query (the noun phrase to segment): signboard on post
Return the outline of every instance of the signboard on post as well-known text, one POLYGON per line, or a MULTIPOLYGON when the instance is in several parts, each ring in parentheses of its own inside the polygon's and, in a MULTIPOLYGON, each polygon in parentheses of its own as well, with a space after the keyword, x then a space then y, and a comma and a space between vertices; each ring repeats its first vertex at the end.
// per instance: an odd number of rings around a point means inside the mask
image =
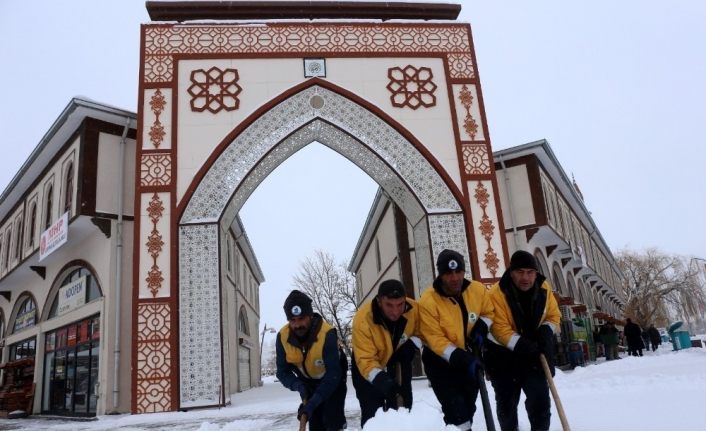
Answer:
POLYGON ((64 286, 59 289, 58 300, 57 314, 62 315, 85 304, 86 294, 86 276, 84 276, 64 286))
POLYGON ((39 254, 39 261, 41 261, 50 254, 62 245, 67 242, 68 234, 68 212, 66 212, 48 228, 41 234, 39 254))

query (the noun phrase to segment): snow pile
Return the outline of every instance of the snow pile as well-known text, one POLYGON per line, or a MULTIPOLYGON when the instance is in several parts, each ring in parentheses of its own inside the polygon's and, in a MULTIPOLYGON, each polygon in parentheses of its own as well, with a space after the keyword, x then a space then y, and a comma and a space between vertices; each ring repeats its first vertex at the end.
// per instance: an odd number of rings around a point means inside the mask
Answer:
POLYGON ((376 415, 366 423, 365 431, 388 431, 392 430, 399 431, 428 430, 459 430, 454 426, 446 426, 443 420, 443 416, 438 407, 429 404, 423 401, 414 404, 412 411, 405 409, 401 409, 397 411, 391 410, 387 412, 378 411, 376 415))

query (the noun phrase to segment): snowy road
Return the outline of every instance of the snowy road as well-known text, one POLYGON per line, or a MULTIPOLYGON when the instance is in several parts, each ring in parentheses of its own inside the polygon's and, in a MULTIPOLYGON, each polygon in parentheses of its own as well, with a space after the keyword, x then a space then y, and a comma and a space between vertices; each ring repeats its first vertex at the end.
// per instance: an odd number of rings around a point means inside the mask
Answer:
MULTIPOLYGON (((558 371, 555 381, 570 424, 573 431, 620 430, 706 430, 706 412, 703 407, 706 399, 706 349, 696 348, 674 352, 664 348, 655 353, 648 353, 642 358, 625 357, 621 360, 608 362, 602 360, 598 363, 567 372, 558 371)), ((262 387, 233 395, 232 406, 219 409, 137 415, 101 416, 98 420, 85 422, 40 419, 0 420, 0 430, 101 431, 137 431, 158 430, 181 431, 217 431, 292 430, 297 429, 295 414, 298 403, 298 394, 283 389, 279 383, 269 381, 262 387)), ((445 430, 438 404, 426 380, 413 381, 415 399, 413 412, 391 412, 377 416, 369 422, 366 431, 391 430, 445 430)), ((349 430, 359 430, 359 408, 350 380, 346 408, 349 430)), ((486 430, 479 400, 473 430, 486 430)), ((520 406, 520 430, 530 430, 521 399, 520 406)), ((552 430, 561 430, 558 414, 552 409, 552 430)), ((494 396, 492 387, 488 384, 491 401, 494 396)))

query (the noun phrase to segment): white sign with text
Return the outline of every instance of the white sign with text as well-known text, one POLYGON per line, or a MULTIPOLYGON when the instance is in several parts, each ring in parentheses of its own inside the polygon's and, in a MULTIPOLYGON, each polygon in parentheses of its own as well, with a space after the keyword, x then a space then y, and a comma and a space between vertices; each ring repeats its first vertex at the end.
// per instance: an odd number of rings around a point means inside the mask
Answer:
POLYGON ((67 242, 68 234, 68 212, 66 212, 55 222, 41 234, 39 256, 39 261, 41 261, 50 254, 62 245, 67 242))
POLYGON ((85 304, 86 294, 86 275, 60 288, 59 291, 57 314, 62 315, 85 304))

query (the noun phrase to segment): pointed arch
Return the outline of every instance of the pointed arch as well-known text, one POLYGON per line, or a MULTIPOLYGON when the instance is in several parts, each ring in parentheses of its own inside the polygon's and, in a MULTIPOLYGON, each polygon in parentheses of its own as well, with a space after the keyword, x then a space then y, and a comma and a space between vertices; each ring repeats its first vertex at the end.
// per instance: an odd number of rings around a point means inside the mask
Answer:
POLYGON ((219 230, 230 224, 253 191, 273 170, 297 151, 313 142, 318 142, 341 154, 371 176, 401 209, 413 227, 418 285, 428 285, 433 279, 433 258, 445 248, 453 248, 468 257, 473 233, 467 232, 462 193, 441 166, 413 136, 393 120, 358 97, 323 80, 313 79, 290 90, 251 116, 220 144, 195 177, 177 208, 178 260, 172 271, 178 276, 179 331, 180 401, 183 408, 217 404, 222 373, 222 363, 211 359, 223 355, 220 325, 220 287, 218 246, 219 230))

